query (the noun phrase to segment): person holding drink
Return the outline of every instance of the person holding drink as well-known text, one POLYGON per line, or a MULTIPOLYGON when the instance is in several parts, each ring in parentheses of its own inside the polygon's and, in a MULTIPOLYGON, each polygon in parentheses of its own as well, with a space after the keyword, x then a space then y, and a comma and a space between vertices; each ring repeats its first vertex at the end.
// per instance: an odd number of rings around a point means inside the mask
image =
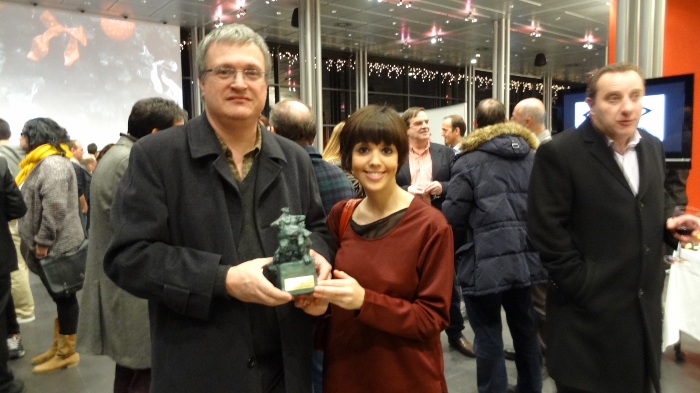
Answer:
POLYGON ((691 215, 672 216, 674 205, 672 198, 663 188, 665 172, 663 145, 656 137, 637 127, 642 113, 642 98, 645 94, 644 79, 636 65, 618 62, 597 70, 588 83, 586 101, 590 108, 589 116, 577 129, 568 130, 538 148, 531 176, 528 200, 528 235, 550 277, 547 299, 547 367, 560 392, 659 392, 662 317, 661 296, 664 282, 663 241, 673 246, 675 239, 684 243, 698 240, 698 228, 688 235, 677 231, 683 224, 699 222, 698 217, 691 215))

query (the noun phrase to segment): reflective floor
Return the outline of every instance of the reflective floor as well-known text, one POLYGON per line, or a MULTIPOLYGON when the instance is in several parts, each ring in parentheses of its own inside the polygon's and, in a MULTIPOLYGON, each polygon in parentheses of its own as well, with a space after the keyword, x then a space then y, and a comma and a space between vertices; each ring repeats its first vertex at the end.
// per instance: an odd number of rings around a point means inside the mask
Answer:
MULTIPOLYGON (((24 357, 9 362, 16 377, 24 381, 27 393, 104 393, 111 392, 114 373, 114 363, 107 357, 81 354, 81 362, 77 367, 40 375, 31 374, 31 358, 43 352, 51 345, 53 323, 56 313, 52 301, 36 276, 31 275, 31 283, 36 305, 36 320, 30 323, 20 325, 22 340, 26 353, 24 357)), ((682 334, 683 349, 688 353, 685 363, 675 363, 673 349, 668 350, 663 354, 662 367, 662 388, 665 393, 697 393, 700 389, 700 342, 682 334)), ((476 392, 476 371, 475 360, 465 357, 448 346, 444 333, 442 338, 445 362, 445 373, 450 393, 469 393, 476 392)), ((510 383, 514 384, 517 379, 514 362, 507 362, 510 383)), ((554 383, 550 378, 544 381, 544 393, 555 393, 554 383)), ((504 332, 504 341, 507 347, 512 347, 512 342, 506 328, 504 332)), ((471 341, 474 335, 468 325, 464 332, 471 341)))

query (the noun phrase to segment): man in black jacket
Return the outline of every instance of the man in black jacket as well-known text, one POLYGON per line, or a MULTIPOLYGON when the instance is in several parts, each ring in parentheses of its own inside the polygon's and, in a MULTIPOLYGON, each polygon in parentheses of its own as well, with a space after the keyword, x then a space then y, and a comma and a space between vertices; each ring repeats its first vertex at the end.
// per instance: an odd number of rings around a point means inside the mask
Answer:
POLYGON ((112 240, 104 260, 106 274, 118 285, 136 296, 148 299, 152 345, 152 393, 205 392, 265 392, 308 393, 311 389, 312 315, 322 313, 327 309, 307 299, 294 304, 292 295, 275 287, 263 276, 263 268, 270 263, 279 244, 277 228, 271 226, 285 206, 292 214, 305 216, 320 280, 330 278, 332 245, 312 165, 308 155, 298 144, 259 127, 258 119, 268 96, 268 78, 272 65, 269 50, 261 36, 244 25, 228 24, 209 33, 200 44, 197 61, 199 79, 206 112, 184 125, 143 137, 132 146, 128 166, 115 195, 111 212, 112 240))
MULTIPOLYGON (((528 234, 551 278, 547 298, 546 344, 547 367, 560 392, 647 392, 660 389, 659 381, 662 334, 662 316, 661 297, 664 280, 662 240, 670 241, 677 223, 688 218, 669 219, 674 203, 664 188, 665 166, 663 144, 653 135, 637 128, 643 110, 644 80, 637 66, 618 62, 599 69, 588 83, 586 100, 590 108, 589 117, 576 129, 568 130, 538 149, 532 173, 528 201, 528 234)), ((689 242, 690 236, 678 238, 689 242)))
MULTIPOLYGON (((6 160, 0 157, 0 174, 2 181, 0 191, 0 337, 7 337, 7 324, 5 307, 14 307, 9 303, 11 286, 10 273, 17 269, 17 256, 13 241, 9 231, 8 221, 22 217, 27 211, 21 192, 17 187, 9 170, 6 160)), ((20 380, 16 380, 6 364, 9 356, 8 347, 0 342, 0 391, 14 393, 23 391, 23 384, 20 380)))

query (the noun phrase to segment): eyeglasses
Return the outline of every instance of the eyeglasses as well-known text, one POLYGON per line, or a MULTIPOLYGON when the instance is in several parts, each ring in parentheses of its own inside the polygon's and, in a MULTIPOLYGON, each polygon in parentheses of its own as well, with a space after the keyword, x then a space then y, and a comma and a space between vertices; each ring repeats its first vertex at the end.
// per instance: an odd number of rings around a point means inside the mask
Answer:
POLYGON ((252 82, 260 80, 265 74, 265 72, 253 69, 239 70, 233 68, 223 67, 214 67, 214 68, 205 70, 202 75, 205 75, 210 72, 219 79, 224 81, 234 79, 237 73, 242 73, 244 81, 252 82))

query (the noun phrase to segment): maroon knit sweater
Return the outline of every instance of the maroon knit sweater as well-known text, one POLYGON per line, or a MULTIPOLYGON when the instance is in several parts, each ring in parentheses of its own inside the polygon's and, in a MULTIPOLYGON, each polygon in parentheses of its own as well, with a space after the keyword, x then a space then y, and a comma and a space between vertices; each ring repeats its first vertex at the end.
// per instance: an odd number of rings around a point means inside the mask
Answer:
MULTIPOLYGON (((335 267, 356 279, 365 289, 364 304, 360 310, 348 311, 332 305, 328 341, 325 349, 324 372, 324 393, 383 392, 447 392, 439 333, 448 325, 450 299, 453 282, 453 242, 452 231, 441 212, 415 197, 398 225, 385 235, 374 239, 365 239, 356 234, 350 225, 346 228, 336 256, 335 267)), ((330 213, 327 222, 331 232, 337 235, 344 201, 337 204, 330 213)))

